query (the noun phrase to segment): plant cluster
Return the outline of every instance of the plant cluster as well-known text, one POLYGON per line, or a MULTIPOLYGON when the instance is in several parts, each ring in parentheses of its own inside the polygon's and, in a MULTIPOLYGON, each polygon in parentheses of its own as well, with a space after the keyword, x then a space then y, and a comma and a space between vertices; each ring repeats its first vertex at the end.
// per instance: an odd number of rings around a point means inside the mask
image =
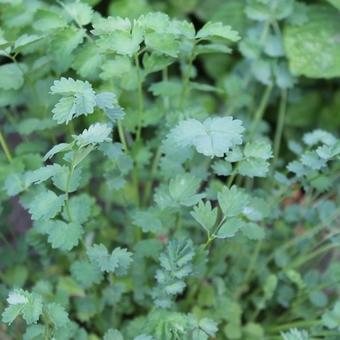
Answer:
POLYGON ((45 340, 98 340, 205 340, 209 339, 284 340, 340 339, 340 267, 338 250, 340 243, 340 141, 338 134, 340 125, 339 58, 340 4, 338 0, 305 2, 296 0, 171 0, 165 1, 127 0, 99 1, 0 0, 0 144, 3 151, 0 156, 0 283, 1 339, 45 340))

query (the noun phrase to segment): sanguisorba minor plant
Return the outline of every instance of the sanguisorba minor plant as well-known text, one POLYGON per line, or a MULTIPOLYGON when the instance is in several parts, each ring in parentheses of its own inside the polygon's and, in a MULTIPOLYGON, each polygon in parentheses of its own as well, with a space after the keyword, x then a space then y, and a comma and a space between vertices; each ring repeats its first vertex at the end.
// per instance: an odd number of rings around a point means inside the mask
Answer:
POLYGON ((296 156, 288 162, 280 154, 288 90, 295 83, 285 61, 260 58, 263 46, 270 57, 284 57, 276 54, 281 39, 279 21, 287 17, 287 8, 293 1, 258 1, 258 6, 247 7, 249 17, 260 22, 239 45, 246 71, 244 88, 254 79, 267 85, 258 106, 233 98, 225 111, 212 99, 225 90, 200 75, 197 60, 207 54, 229 54, 241 38, 235 30, 218 22, 208 22, 198 29, 192 24, 154 11, 134 20, 118 17, 103 17, 84 2, 47 2, 33 1, 1 1, 0 66, 1 143, 0 176, 4 190, 0 195, 1 219, 0 306, 3 310, 0 339, 46 339, 163 340, 180 339, 204 340, 209 339, 340 339, 340 302, 339 298, 340 264, 336 259, 339 242, 339 170, 340 142, 335 135, 320 129, 307 133, 289 146, 296 156), (273 142, 261 122, 270 97, 281 102, 273 142), (32 224, 19 229, 11 222, 19 210, 18 202, 28 211, 32 224), (239 120, 234 116, 244 107, 255 113, 239 120), (267 20, 256 14, 264 6, 269 6, 267 20), (15 135, 15 149, 7 137, 15 135), (272 82, 268 67, 276 77, 272 82))

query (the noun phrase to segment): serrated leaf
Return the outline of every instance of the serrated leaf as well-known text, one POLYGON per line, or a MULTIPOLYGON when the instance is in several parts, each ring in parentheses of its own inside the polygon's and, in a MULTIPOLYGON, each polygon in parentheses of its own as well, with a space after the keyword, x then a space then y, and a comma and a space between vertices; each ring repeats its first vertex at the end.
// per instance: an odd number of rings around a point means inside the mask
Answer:
POLYGON ((84 26, 90 23, 92 18, 93 12, 92 8, 88 5, 89 4, 79 2, 75 2, 73 3, 65 4, 64 7, 66 11, 80 26, 84 26))
POLYGON ((206 231, 211 232, 212 229, 215 225, 217 218, 217 208, 213 208, 211 207, 211 203, 212 202, 208 201, 205 203, 201 200, 198 205, 194 207, 192 212, 190 213, 193 217, 206 231))
POLYGON ((95 264, 99 267, 101 271, 105 272, 110 272, 115 273, 118 275, 125 275, 132 261, 132 254, 125 249, 119 247, 114 249, 110 255, 106 248, 103 244, 96 244, 88 248, 87 254, 91 262, 95 264))
POLYGON ((242 134, 244 130, 241 120, 235 120, 231 117, 217 117, 213 118, 208 118, 202 123, 195 119, 190 119, 182 121, 171 131, 169 136, 177 145, 182 147, 189 146, 194 146, 198 152, 211 157, 218 156, 216 157, 221 157, 234 146, 242 143, 242 134))
POLYGON ((180 45, 175 36, 172 34, 154 32, 146 34, 145 39, 145 43, 148 48, 157 52, 174 58, 177 57, 179 50, 180 45))
POLYGON ((10 324, 14 321, 17 316, 22 315, 27 324, 31 324, 37 322, 42 312, 42 300, 40 296, 36 294, 25 291, 21 289, 14 289, 9 295, 7 301, 9 305, 3 312, 2 317, 3 322, 10 324))
POLYGON ((109 329, 104 335, 103 340, 124 340, 124 339, 122 335, 118 330, 114 329, 109 329))
POLYGON ((20 88, 24 83, 24 79, 22 69, 15 63, 9 63, 0 66, 0 88, 4 90, 8 90, 12 89, 16 90, 20 88))
POLYGON ((189 206, 195 205, 195 204, 206 195, 202 194, 197 194, 200 184, 200 180, 196 177, 189 174, 184 174, 182 175, 178 175, 173 179, 170 180, 169 187, 169 192, 171 199, 180 205, 189 206))
POLYGON ((239 218, 231 218, 222 224, 222 225, 218 230, 216 234, 215 233, 216 238, 222 238, 220 239, 229 238, 235 236, 242 227, 244 227, 245 223, 244 221, 243 221, 239 218))
POLYGON ((162 230, 162 223, 155 212, 156 211, 148 210, 135 212, 132 216, 133 222, 136 226, 140 227, 143 231, 144 232, 160 233, 162 230))
POLYGON ((110 142, 111 140, 110 136, 112 129, 108 124, 100 123, 91 124, 89 128, 84 130, 80 135, 76 136, 75 137, 76 142, 79 147, 82 148, 88 145, 94 145, 99 144, 105 142, 110 142))
POLYGON ((101 282, 103 276, 99 268, 94 264, 85 260, 80 260, 72 263, 70 270, 71 270, 72 275, 75 279, 82 287, 87 288, 91 287, 93 284, 97 284, 101 282))
POLYGON ((73 172, 69 179, 69 177, 70 169, 66 166, 59 166, 58 169, 54 175, 53 174, 52 180, 53 184, 59 189, 65 192, 74 192, 79 187, 81 179, 81 168, 76 168, 73 172))
POLYGON ((50 303, 46 305, 46 310, 49 320, 50 321, 51 321, 55 328, 60 328, 66 326, 70 321, 68 317, 68 314, 64 308, 64 307, 57 303, 50 303))
POLYGON ((72 145, 68 143, 61 143, 56 145, 49 150, 44 157, 44 161, 45 161, 51 158, 56 154, 61 152, 68 151, 70 150, 72 145))
POLYGON ((228 217, 232 217, 240 215, 243 211, 244 207, 246 207, 249 202, 249 196, 236 186, 232 186, 230 189, 226 187, 223 188, 222 192, 219 192, 217 195, 219 205, 224 215, 228 217))
POLYGON ((54 94, 65 96, 59 100, 59 101, 55 106, 52 111, 54 113, 53 117, 59 124, 63 123, 67 123, 75 117, 77 117, 83 114, 85 115, 90 114, 94 112, 94 108, 96 104, 96 97, 94 92, 90 83, 86 81, 75 80, 71 78, 66 78, 62 77, 60 80, 56 80, 51 87, 51 93, 54 94))
POLYGON ((258 158, 266 160, 272 157, 271 145, 267 142, 261 141, 256 141, 254 142, 248 142, 245 147, 244 152, 244 156, 247 157, 251 157, 258 158))
POLYGON ((212 23, 213 22, 208 22, 196 33, 196 38, 201 39, 206 39, 221 38, 229 40, 233 42, 240 40, 240 37, 237 31, 235 31, 229 26, 224 25, 220 22, 212 23))
POLYGON ((54 63, 53 66, 58 72, 63 72, 72 64, 73 56, 73 51, 82 43, 85 36, 85 30, 77 28, 73 26, 69 26, 67 27, 58 29, 54 35, 51 44, 51 51, 53 58, 54 63))
POLYGON ((240 161, 237 166, 237 171, 240 175, 244 176, 253 177, 265 177, 267 174, 269 170, 269 164, 266 160, 258 158, 249 158, 240 161))
POLYGON ((31 185, 32 184, 39 184, 47 180, 56 174, 60 169, 60 168, 59 164, 54 164, 52 165, 48 165, 35 170, 26 172, 24 175, 25 186, 27 187, 31 185))
POLYGON ((42 192, 34 197, 33 200, 29 204, 29 212, 31 215, 33 220, 47 220, 56 216, 61 210, 63 205, 64 205, 65 195, 58 196, 52 191, 48 190, 42 192))
POLYGON ((51 245, 53 249, 59 249, 63 251, 69 251, 73 248, 78 245, 80 239, 84 232, 83 228, 80 224, 71 222, 72 223, 66 223, 60 220, 53 221, 49 221, 47 231, 48 237, 48 241, 51 245))
POLYGON ((241 231, 243 234, 243 235, 252 240, 260 240, 264 239, 265 235, 265 232, 263 228, 254 223, 250 222, 246 223, 245 223, 241 230, 241 231))
POLYGON ((309 5, 307 13, 309 20, 302 25, 296 26, 291 25, 285 28, 284 37, 285 49, 287 54, 291 71, 297 75, 303 75, 312 78, 330 78, 340 76, 340 62, 338 57, 340 52, 340 47, 337 41, 338 33, 340 29, 340 23, 338 13, 332 8, 328 6, 314 5, 309 5))
MULTIPOLYGON (((77 196, 74 196, 70 198, 68 204, 71 221, 81 224, 82 224, 88 221, 89 217, 91 216, 91 212, 92 206, 94 202, 94 199, 88 195, 84 193, 77 196)), ((69 218, 68 213, 64 210, 63 215, 63 216, 67 221, 69 218)))

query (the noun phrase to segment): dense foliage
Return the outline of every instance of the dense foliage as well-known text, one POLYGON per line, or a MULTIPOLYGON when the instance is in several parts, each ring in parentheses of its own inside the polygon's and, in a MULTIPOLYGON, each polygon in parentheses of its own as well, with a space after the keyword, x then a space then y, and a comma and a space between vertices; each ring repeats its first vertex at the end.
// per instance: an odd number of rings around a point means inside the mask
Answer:
POLYGON ((0 188, 0 287, 0 339, 48 340, 87 339, 121 340, 232 339, 336 340, 340 338, 339 204, 340 200, 340 93, 339 89, 340 63, 340 0, 303 1, 299 0, 84 0, 80 1, 0 0, 0 188))

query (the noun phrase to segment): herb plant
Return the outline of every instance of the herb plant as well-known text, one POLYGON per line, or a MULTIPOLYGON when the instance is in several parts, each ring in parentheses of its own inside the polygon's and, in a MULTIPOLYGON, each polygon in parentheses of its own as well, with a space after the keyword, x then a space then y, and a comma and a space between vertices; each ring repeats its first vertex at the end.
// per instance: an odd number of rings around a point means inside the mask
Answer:
POLYGON ((340 75, 339 42, 340 4, 338 0, 305 2, 296 0, 236 0, 144 1, 140 0, 84 1, 0 0, 0 144, 3 151, 0 155, 0 281, 1 339, 48 340, 87 339, 91 340, 268 339, 300 340, 340 338, 339 262, 340 118, 339 81, 335 78, 340 75))

